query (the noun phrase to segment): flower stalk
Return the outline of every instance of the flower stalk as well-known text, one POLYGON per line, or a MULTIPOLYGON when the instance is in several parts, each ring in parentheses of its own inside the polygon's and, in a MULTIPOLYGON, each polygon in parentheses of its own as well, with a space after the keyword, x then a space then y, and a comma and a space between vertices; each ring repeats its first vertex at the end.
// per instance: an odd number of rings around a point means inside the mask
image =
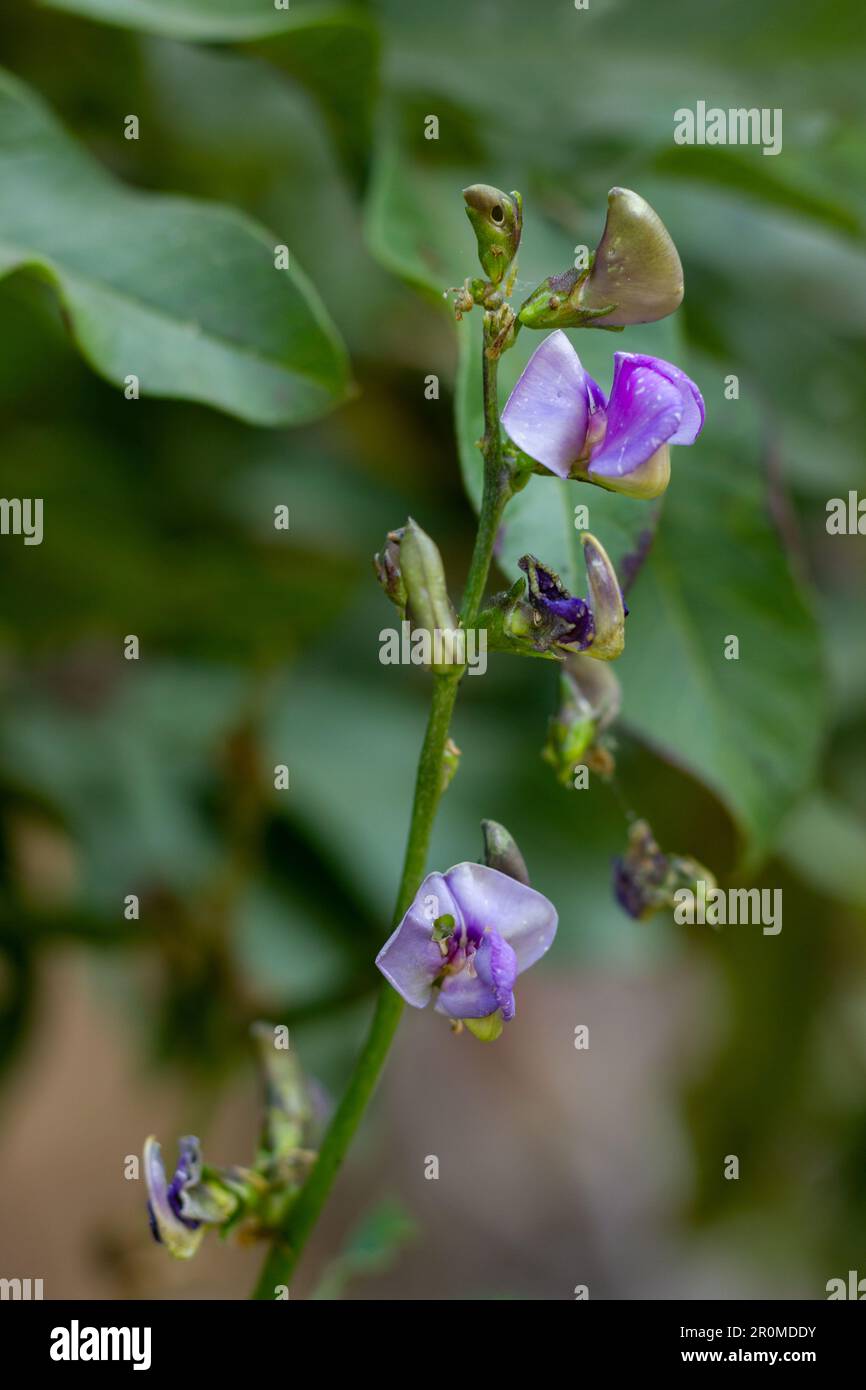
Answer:
MULTIPOLYGON (((275 1299, 277 1288, 288 1284, 324 1205, 381 1074, 405 1007, 403 998, 385 981, 380 990, 370 1028, 345 1092, 321 1144, 317 1159, 305 1184, 288 1209, 268 1255, 252 1297, 259 1300, 275 1299)), ((431 835, 443 789, 443 766, 462 668, 443 674, 434 674, 430 711, 418 764, 409 832, 393 920, 395 928, 403 917, 424 877, 431 835)), ((503 463, 497 389, 498 357, 488 353, 501 328, 493 310, 485 310, 483 343, 484 437, 482 444, 484 463, 484 487, 478 527, 460 613, 460 622, 465 629, 477 620, 485 591, 502 514, 512 493, 509 467, 503 463)))
MULTIPOLYGON (((672 240, 654 210, 630 190, 611 189, 607 223, 592 264, 581 274, 548 277, 515 313, 510 306, 523 221, 521 195, 478 184, 463 190, 485 280, 469 277, 453 294, 457 319, 478 306, 483 315, 483 491, 474 547, 457 622, 466 631, 481 623, 497 648, 573 662, 581 652, 606 664, 622 652, 626 609, 618 579, 601 543, 586 533, 583 541, 589 591, 587 600, 569 594, 550 568, 530 554, 519 563, 528 576, 482 607, 504 508, 534 472, 589 482, 639 498, 663 493, 669 477, 669 445, 693 443, 703 425, 703 403, 697 387, 672 363, 628 353, 617 354, 610 398, 586 373, 564 333, 553 332, 534 353, 500 416, 497 381, 499 356, 512 346, 521 324, 530 329, 595 326, 616 329, 671 314, 682 298, 682 269, 672 240)), ((457 752, 448 736, 464 665, 433 666, 431 704, 418 764, 410 825, 390 937, 376 959, 385 977, 364 1045, 305 1184, 287 1196, 254 1297, 273 1300, 287 1287, 378 1082, 405 1006, 430 1003, 481 1040, 492 1041, 515 1014, 513 987, 518 974, 546 952, 556 930, 556 910, 530 885, 522 859, 505 828, 486 822, 484 867, 464 861, 443 874, 426 875, 429 845, 439 802, 456 767, 457 752), (446 907, 428 918, 428 900, 446 907)), ((436 544, 412 520, 389 539, 375 566, 391 601, 425 627, 450 627, 454 617, 436 544)), ((608 682, 603 699, 570 700, 556 727, 551 759, 564 777, 563 759, 591 746, 616 704, 608 682)), ((646 879, 646 865, 628 860, 619 875, 623 883, 646 879)))

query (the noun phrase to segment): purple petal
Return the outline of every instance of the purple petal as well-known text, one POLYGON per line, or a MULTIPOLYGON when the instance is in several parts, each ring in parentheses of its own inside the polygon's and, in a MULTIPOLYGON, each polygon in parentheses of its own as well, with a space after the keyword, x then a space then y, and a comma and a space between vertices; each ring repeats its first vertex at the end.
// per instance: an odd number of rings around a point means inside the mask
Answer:
POLYGON ((437 942, 432 939, 433 923, 437 917, 447 914, 454 916, 456 931, 460 930, 462 923, 460 910, 453 897, 445 877, 435 872, 425 878, 404 918, 380 951, 375 964, 407 1003, 418 1008, 425 1007, 431 996, 433 981, 442 970, 445 962, 437 942))
POLYGON ((503 1019, 507 1021, 514 1017, 514 1000, 513 989, 518 971, 515 951, 496 929, 491 928, 485 933, 472 961, 479 979, 493 990, 498 1008, 502 1011, 503 1019))
POLYGON ((534 609, 545 617, 553 616, 561 620, 555 638, 558 645, 573 647, 583 650, 591 644, 594 632, 593 615, 588 604, 583 599, 568 594, 554 572, 529 554, 518 559, 518 567, 528 575, 530 600, 534 609))
POLYGON ((470 975, 466 969, 457 974, 446 977, 442 985, 436 1005, 436 1011, 456 1019, 479 1018, 486 1017, 495 1012, 499 1006, 495 990, 475 975, 470 975))
POLYGON ((168 1201, 181 1220, 187 1220, 183 1215, 182 1199, 185 1188, 200 1181, 202 1167, 200 1142, 196 1136, 184 1136, 179 1141, 179 1154, 178 1163, 167 1193, 168 1201))
POLYGON ((591 412, 605 411, 607 407, 608 401, 607 397, 601 387, 586 373, 584 373, 591 412))
POLYGON ((679 389, 683 408, 683 416, 681 424, 676 433, 667 440, 670 445, 689 445, 693 443, 703 428, 705 417, 705 409, 702 394, 697 386, 686 373, 671 363, 648 355, 630 354, 639 365, 650 367, 664 376, 679 389))
POLYGON ((658 359, 617 352, 615 356, 614 378, 607 413, 607 431, 603 441, 592 453, 587 472, 612 478, 629 474, 677 434, 683 424, 686 411, 684 390, 659 369, 658 359))
POLYGON ((445 877, 454 900, 458 906, 468 930, 479 936, 488 928, 494 928, 515 952, 518 973, 525 970, 546 953, 554 938, 559 918, 553 904, 539 892, 492 868, 474 863, 465 862, 450 869, 445 877))
POLYGON ((584 446, 591 402, 603 397, 598 386, 585 373, 576 352, 563 331, 556 331, 548 336, 534 352, 509 397, 501 416, 503 426, 514 443, 529 456, 562 478, 566 478, 572 465, 580 456, 584 446))
POLYGON ((594 617, 589 605, 579 597, 569 596, 568 598, 544 601, 544 607, 569 625, 569 630, 556 637, 557 645, 571 649, 582 651, 591 645, 595 631, 594 617))
POLYGON ((194 1254, 204 1234, 205 1228, 201 1223, 182 1218, 175 1209, 167 1182, 159 1142, 152 1136, 146 1140, 144 1150, 144 1173, 148 1191, 148 1208, 152 1231, 156 1239, 167 1247, 171 1254, 179 1258, 188 1258, 194 1254))

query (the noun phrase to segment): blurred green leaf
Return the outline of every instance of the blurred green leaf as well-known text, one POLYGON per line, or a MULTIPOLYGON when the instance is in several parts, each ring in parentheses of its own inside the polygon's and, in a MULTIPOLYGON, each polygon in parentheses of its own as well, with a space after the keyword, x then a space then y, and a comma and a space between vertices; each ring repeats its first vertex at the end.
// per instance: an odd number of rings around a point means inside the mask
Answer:
POLYGON ((417 1225, 400 1202, 393 1200, 386 1200, 379 1203, 359 1224, 350 1235, 342 1254, 331 1263, 312 1296, 316 1300, 331 1300, 340 1299, 351 1279, 387 1271, 393 1266, 402 1250, 417 1235, 417 1225))
POLYGON ((379 37, 376 25, 362 9, 351 6, 312 4, 300 10, 276 7, 273 0, 44 0, 50 7, 114 25, 176 39, 209 43, 242 43, 292 77, 316 99, 338 147, 348 166, 356 173, 365 170, 371 144, 372 118, 378 83, 379 37))
POLYGON ((655 169, 660 173, 692 182, 704 182, 731 189, 782 209, 814 219, 837 231, 859 238, 864 234, 861 220, 845 204, 810 187, 808 178, 786 176, 767 169, 765 160, 758 166, 751 149, 691 147, 670 147, 661 151, 654 162, 655 169))
POLYGON ((722 798, 746 838, 749 859, 758 859, 770 848, 781 820, 814 779, 825 713, 822 651, 816 619, 795 577, 771 516, 756 413, 743 401, 724 401, 721 374, 686 360, 707 398, 707 422, 700 441, 689 450, 674 449, 673 476, 650 557, 633 591, 624 657, 617 667, 624 689, 623 719, 653 747, 693 769, 722 798), (725 659, 727 637, 738 637, 739 659, 725 659))
POLYGON ((791 870, 798 873, 814 890, 840 902, 849 903, 862 911, 866 911, 866 826, 848 806, 824 793, 817 793, 800 806, 786 824, 780 842, 780 854, 791 870))
POLYGON ((384 134, 377 151, 365 214, 365 232, 370 250, 385 268, 440 301, 448 286, 459 284, 465 274, 476 274, 473 246, 460 189, 471 180, 471 171, 430 168, 420 170, 406 157, 393 130, 384 134))
POLYGON ((189 398, 219 407, 251 423, 270 425, 297 423, 323 414, 347 395, 348 371, 344 350, 317 295, 300 270, 275 271, 273 236, 238 212, 178 198, 139 193, 123 187, 73 143, 38 98, 8 73, 0 76, 0 275, 24 269, 48 281, 56 290, 83 355, 97 371, 118 385, 131 373, 138 377, 142 393, 189 398))
POLYGON ((273 0, 42 0, 50 8, 67 11, 122 27, 127 27, 180 39, 216 42, 262 38, 275 33, 287 32, 334 15, 335 11, 329 6, 312 5, 301 14, 289 8, 277 8, 273 0))

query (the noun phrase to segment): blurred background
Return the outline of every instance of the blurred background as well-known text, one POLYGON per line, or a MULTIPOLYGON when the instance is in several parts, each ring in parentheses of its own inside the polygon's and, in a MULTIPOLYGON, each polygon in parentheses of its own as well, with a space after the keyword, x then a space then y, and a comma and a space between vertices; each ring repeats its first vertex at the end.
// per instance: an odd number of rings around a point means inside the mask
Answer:
MULTIPOLYGON (((247 1297, 263 1252, 208 1240, 192 1263, 174 1263, 148 1235, 142 1182, 124 1178, 125 1159, 154 1131, 171 1158, 178 1134, 199 1133, 211 1162, 247 1162, 254 1152, 259 1098, 247 1028, 256 1017, 287 1023, 305 1066, 336 1099, 362 1040, 378 978, 371 961, 388 932, 428 695, 424 671, 379 665, 379 631, 394 620, 369 563, 385 534, 411 514, 439 541, 456 594, 466 573, 474 526, 453 429, 459 338, 469 364, 479 323, 454 324, 441 293, 477 271, 460 188, 479 180, 524 193, 518 296, 599 239, 610 185, 637 188, 664 217, 685 263, 686 302, 675 320, 634 331, 570 335, 593 374, 607 388, 614 349, 655 351, 688 369, 705 392, 708 426, 695 448, 677 451, 655 548, 631 592, 616 753, 618 789, 565 790, 539 757, 558 684, 545 663, 493 658, 486 679, 465 681, 452 733, 464 757, 438 817, 431 862, 480 858, 482 816, 508 825, 561 922, 554 950, 520 985, 517 1020, 494 1047, 452 1035, 432 1012, 405 1017, 379 1093, 294 1285, 292 1297, 570 1299, 579 1283, 595 1298, 823 1297, 827 1279, 866 1269, 866 652, 863 537, 827 534, 826 503, 864 485, 866 269, 863 9, 852 0, 732 0, 707 8, 687 0, 425 4, 385 0, 348 10, 225 3, 62 0, 5 8, 0 18, 3 66, 53 110, 79 150, 140 195, 174 193, 239 209, 292 249, 347 347, 356 389, 305 424, 253 423, 227 399, 124 399, 122 371, 77 350, 83 322, 20 250, 22 219, 72 257, 100 231, 69 152, 59 155, 76 213, 62 218, 39 196, 40 149, 28 150, 26 122, 2 122, 0 385, 3 496, 44 498, 44 543, 0 538, 0 1107, 0 1275, 43 1279, 46 1298, 247 1297), (700 858, 725 885, 783 888, 783 932, 631 921, 612 899, 611 862, 627 840, 626 806, 649 819, 663 848, 700 858), (783 151, 674 145, 674 111, 697 103, 783 110, 783 151), (273 790, 274 764, 290 767, 290 791, 273 790), (726 635, 740 637, 740 661, 722 659, 726 635), (125 635, 139 635, 139 662, 123 659, 125 635), (290 507, 290 531, 273 529, 277 505, 290 507), (126 895, 140 896, 140 920, 124 919, 126 895), (724 1179, 726 1155, 739 1156, 739 1180, 724 1179), (439 1157, 439 1181, 424 1179, 426 1156, 439 1157), (139 139, 123 138, 128 114, 139 116, 139 139)), ((593 528, 614 551, 644 505, 533 479, 496 585, 513 580, 512 542, 560 566, 573 503, 589 501, 593 528)), ((192 252, 160 238, 158 217, 147 254, 183 279, 192 252)), ((201 251, 214 304, 245 291, 201 251)), ((542 339, 523 333, 515 365, 542 339)), ((145 302, 160 277, 139 276, 145 302)))

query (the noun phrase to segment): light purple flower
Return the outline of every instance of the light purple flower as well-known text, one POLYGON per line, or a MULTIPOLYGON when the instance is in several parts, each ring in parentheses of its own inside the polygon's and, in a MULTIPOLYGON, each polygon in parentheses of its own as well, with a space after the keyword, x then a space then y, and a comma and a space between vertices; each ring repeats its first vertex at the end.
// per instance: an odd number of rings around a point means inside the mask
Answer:
POLYGON ((551 946, 557 927, 557 911, 541 893, 496 869, 465 861, 442 874, 434 873, 425 878, 405 916, 376 958, 377 967, 411 1006, 424 1008, 436 994, 436 1010, 455 1019, 480 1019, 499 1013, 506 1022, 514 1016, 514 986, 517 975, 536 962, 551 946))
POLYGON ((667 488, 670 472, 669 445, 694 443, 704 424, 704 403, 697 385, 675 365, 649 355, 615 352, 613 382, 609 399, 582 367, 578 354, 560 329, 547 337, 533 354, 502 411, 502 423, 510 437, 524 453, 560 477, 580 476, 613 490, 641 497, 656 497, 667 488))

